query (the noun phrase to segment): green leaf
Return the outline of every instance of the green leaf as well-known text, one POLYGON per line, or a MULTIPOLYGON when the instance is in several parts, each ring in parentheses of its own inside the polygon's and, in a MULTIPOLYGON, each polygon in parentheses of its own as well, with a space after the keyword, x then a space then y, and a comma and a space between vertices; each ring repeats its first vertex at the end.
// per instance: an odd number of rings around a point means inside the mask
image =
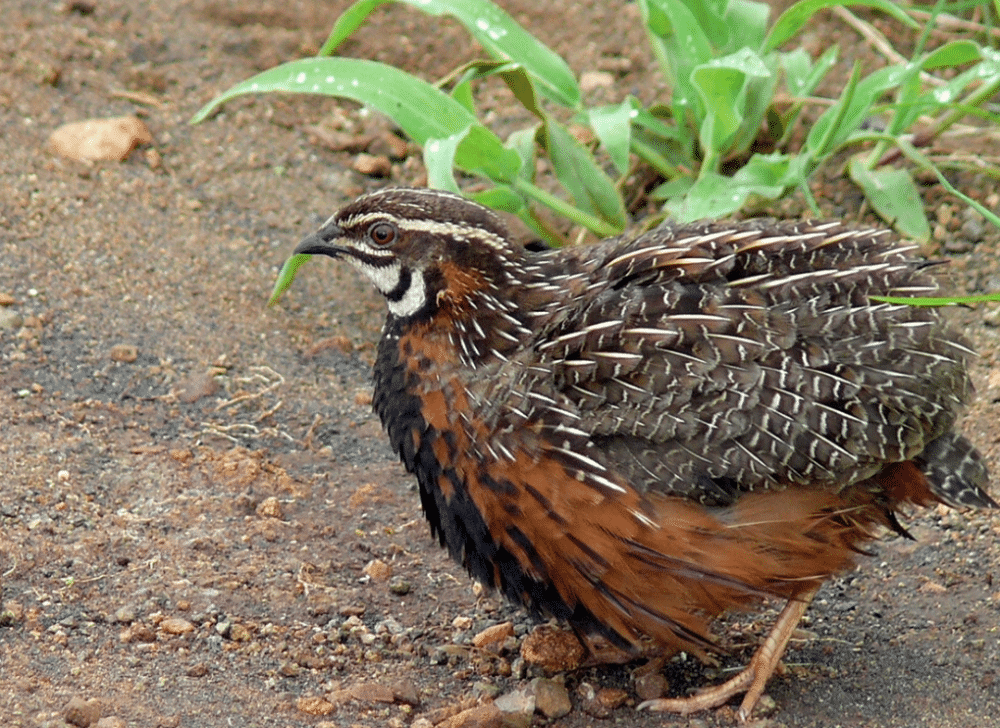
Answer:
POLYGON ((786 83, 790 92, 796 96, 803 97, 812 94, 816 87, 836 62, 838 51, 837 46, 831 46, 813 63, 808 53, 803 48, 797 48, 790 52, 780 54, 780 63, 785 72, 786 83))
POLYGON ((283 265, 275 284, 267 305, 271 307, 275 305, 283 294, 291 285, 299 268, 312 257, 310 254, 296 254, 287 259, 283 265))
POLYGON ((864 190, 867 199, 879 215, 902 234, 921 243, 930 240, 930 227, 926 218, 922 201, 911 176, 904 170, 892 168, 868 169, 860 158, 853 158, 849 164, 849 172, 852 180, 864 190))
POLYGON ((870 300, 887 303, 908 305, 918 307, 935 307, 949 305, 974 305, 974 304, 1000 301, 1000 293, 975 295, 947 297, 905 297, 869 295, 870 300))
POLYGON ((534 115, 541 118, 544 113, 541 108, 530 75, 520 64, 509 61, 479 61, 471 61, 458 72, 462 83, 472 80, 486 78, 492 76, 500 76, 519 102, 534 115))
MULTIPOLYGON (((433 16, 447 15, 458 20, 486 51, 497 60, 517 60, 537 82, 544 95, 559 104, 572 108, 579 107, 580 92, 572 71, 561 57, 524 29, 504 11, 488 0, 396 0, 433 16)), ((389 0, 359 0, 342 14, 320 52, 321 55, 328 55, 358 28, 368 14, 389 0)))
POLYGON ((520 169, 520 160, 516 153, 504 147, 500 140, 458 101, 426 82, 391 66, 368 60, 341 58, 310 58, 287 63, 259 74, 238 84, 215 98, 194 116, 192 123, 201 121, 218 106, 239 95, 279 91, 335 96, 358 101, 388 116, 419 144, 423 145, 432 139, 444 139, 467 130, 467 135, 456 151, 455 162, 460 169, 500 181, 508 181, 516 177, 520 169))
POLYGON ((631 124, 633 117, 637 116, 637 112, 633 108, 633 102, 630 98, 617 105, 590 108, 587 113, 589 124, 608 153, 619 173, 623 175, 627 173, 629 168, 629 154, 631 142, 631 124))
POLYGON ((498 186, 487 190, 473 193, 468 196, 477 202, 490 208, 516 214, 521 213, 527 204, 521 195, 511 188, 506 186, 498 186))
POLYGON ((801 0, 783 12, 773 26, 764 44, 763 50, 770 51, 782 45, 796 34, 809 20, 818 11, 826 8, 840 6, 864 6, 881 10, 911 28, 919 28, 918 24, 908 16, 901 6, 888 0, 801 0))
POLYGON ((689 189, 684 190, 682 184, 664 192, 685 192, 683 197, 676 197, 665 206, 673 218, 684 223, 706 218, 724 217, 740 210, 751 196, 768 199, 776 199, 784 194, 786 190, 797 182, 797 172, 790 162, 791 158, 782 154, 754 155, 747 164, 730 177, 710 171, 704 171, 689 189))
POLYGON ((819 159, 834 152, 872 113, 872 108, 875 102, 885 91, 898 85, 908 76, 911 70, 903 66, 893 66, 879 69, 858 82, 861 73, 856 65, 855 69, 838 101, 820 117, 810 130, 804 148, 812 159, 819 159))
POLYGON ((580 209, 604 220, 619 230, 625 227, 627 220, 622 199, 613 183, 598 166, 589 151, 569 133, 567 129, 551 118, 547 118, 542 128, 542 143, 550 158, 556 177, 569 192, 580 209))
POLYGON ((512 132, 505 143, 506 147, 515 151, 521 160, 521 170, 518 176, 529 182, 533 182, 535 178, 536 166, 535 161, 536 139, 540 125, 536 125, 512 132))
POLYGON ((504 146, 491 130, 481 124, 477 123, 470 126, 466 138, 460 143, 455 156, 456 166, 465 171, 480 174, 496 182, 509 183, 519 176, 521 161, 517 152, 504 146))
POLYGON ((640 0, 639 4, 649 32, 653 34, 651 38, 667 82, 672 88, 672 104, 676 118, 683 118, 685 110, 693 110, 696 117, 700 118, 698 95, 690 81, 691 73, 696 66, 713 58, 713 46, 702 25, 690 7, 681 0, 640 0))
POLYGON ((333 29, 317 55, 322 56, 331 55, 337 47, 361 26, 369 14, 379 7, 392 0, 358 0, 341 14, 335 22, 333 29))
MULTIPOLYGON (((698 66, 692 73, 691 80, 701 97, 706 113, 701 129, 700 138, 705 157, 704 168, 713 170, 738 132, 744 120, 747 98, 746 90, 749 80, 755 78, 768 78, 771 74, 760 57, 747 47, 737 52, 698 66)), ((752 130, 756 133, 759 119, 752 130)))
POLYGON ((454 177, 455 157, 460 143, 468 136, 469 126, 465 130, 442 139, 430 139, 423 145, 423 158, 429 187, 448 191, 458 194, 462 194, 454 177))
POLYGON ((728 27, 730 34, 730 39, 727 44, 718 46, 722 50, 732 52, 745 47, 757 51, 761 49, 766 35, 771 7, 768 4, 751 0, 729 0, 723 24, 728 27))
POLYGON ((959 40, 949 42, 930 53, 920 62, 920 67, 925 70, 933 70, 944 67, 952 67, 981 60, 982 54, 978 45, 970 40, 959 40))

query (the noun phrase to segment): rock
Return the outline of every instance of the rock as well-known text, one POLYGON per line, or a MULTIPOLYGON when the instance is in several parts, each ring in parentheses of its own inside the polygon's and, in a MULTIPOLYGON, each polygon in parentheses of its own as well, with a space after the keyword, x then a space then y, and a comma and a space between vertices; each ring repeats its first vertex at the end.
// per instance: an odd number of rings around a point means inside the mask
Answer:
POLYGON ((361 153, 357 155, 352 163, 352 169, 362 174, 369 176, 383 178, 391 176, 392 167, 390 159, 384 155, 372 155, 365 153, 361 153))
POLYGON ((529 686, 525 685, 517 689, 499 696, 493 701, 501 711, 505 713, 524 713, 530 715, 534 713, 535 707, 535 696, 533 691, 529 686))
POLYGON ((609 709, 615 709, 625 704, 628 699, 628 692, 624 690, 616 688, 601 688, 597 693, 596 697, 598 702, 603 706, 609 709))
POLYGON ((389 589, 393 594, 402 596, 407 594, 411 591, 412 587, 410 582, 400 577, 393 577, 389 583, 389 589))
POLYGON ((355 699, 363 702, 374 703, 380 702, 385 703, 390 703, 394 702, 396 697, 394 691, 390 688, 377 682, 364 682, 353 685, 349 689, 350 695, 355 699))
POLYGON ((282 512, 281 505, 277 497, 272 496, 264 499, 256 508, 255 511, 258 516, 282 519, 282 512))
POLYGON ((5 329, 10 330, 19 329, 23 324, 23 316, 16 312, 0 306, 0 331, 5 329))
POLYGON ((172 617, 163 620, 158 627, 165 633, 175 635, 187 634, 194 631, 195 627, 192 623, 185 619, 177 617, 172 617))
POLYGON ((309 696, 300 698, 295 701, 295 707, 301 712, 311 715, 329 715, 335 710, 335 706, 323 698, 318 696, 309 696))
POLYGON ((586 71, 581 74, 580 79, 580 90, 585 93, 601 88, 606 88, 614 85, 614 77, 611 73, 604 71, 586 71))
POLYGON ((573 709, 567 689, 562 683, 546 678, 535 678, 530 684, 535 696, 535 709, 547 718, 554 719, 564 717, 573 709))
POLYGON ((94 728, 127 728, 127 724, 125 720, 116 716, 108 716, 102 718, 95 724, 94 728))
POLYGON ((637 695, 642 701, 658 699, 668 692, 669 684, 665 677, 658 673, 648 673, 640 675, 635 678, 635 690, 637 695))
POLYGON ((540 666, 548 672, 561 672, 576 669, 582 662, 586 654, 585 648, 573 633, 548 625, 539 625, 522 641, 521 654, 526 662, 540 666))
POLYGON ((152 628, 142 623, 135 623, 121 633, 120 638, 122 642, 129 643, 151 643, 156 641, 156 634, 152 628))
POLYGON ((186 674, 189 677, 195 677, 193 678, 203 677, 207 675, 209 671, 207 664, 204 662, 200 662, 187 669, 186 674))
POLYGON ((48 140, 49 148, 58 155, 77 160, 111 160, 124 161, 138 145, 153 142, 152 136, 145 124, 133 115, 102 119, 95 119, 65 124, 53 131, 48 140))
POLYGON ((507 639, 507 637, 513 636, 513 624, 509 621, 500 624, 494 625, 483 630, 476 634, 472 639, 472 644, 478 648, 482 648, 500 643, 507 639))
POLYGON ((130 363, 135 362, 138 356, 137 346, 128 344, 118 344, 111 347, 110 354, 110 358, 114 361, 126 363, 130 363))
POLYGON ((420 704, 419 690, 415 682, 412 680, 404 678, 392 683, 390 687, 396 701, 409 705, 415 706, 420 704))
POLYGON ((78 696, 74 696, 68 703, 63 710, 64 721, 80 728, 87 728, 98 721, 101 717, 102 711, 102 704, 96 699, 85 700, 78 696))
POLYGON ((369 577, 372 581, 379 582, 384 582, 388 581, 392 574, 392 567, 379 559, 375 559, 367 563, 363 569, 363 573, 369 577))
POLYGON ((476 706, 463 711, 437 724, 434 728, 501 728, 502 713, 492 702, 484 705, 476 706))
POLYGON ((194 402, 201 398, 214 395, 218 389, 218 384, 214 375, 214 371, 210 369, 204 372, 193 374, 181 380, 174 391, 179 401, 189 404, 194 402))

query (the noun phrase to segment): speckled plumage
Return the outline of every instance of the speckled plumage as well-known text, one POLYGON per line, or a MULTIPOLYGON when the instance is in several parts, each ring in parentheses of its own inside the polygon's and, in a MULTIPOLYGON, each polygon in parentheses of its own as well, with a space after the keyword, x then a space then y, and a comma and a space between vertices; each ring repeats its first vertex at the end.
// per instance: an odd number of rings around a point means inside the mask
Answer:
POLYGON ((367 195, 341 210, 296 250, 344 257, 386 294, 390 311, 375 364, 374 406, 405 466, 417 476, 424 508, 433 530, 473 576, 536 612, 552 614, 626 644, 648 634, 659 642, 696 649, 711 647, 706 622, 729 606, 768 594, 794 599, 853 562, 853 555, 878 525, 900 529, 894 511, 907 502, 983 507, 995 505, 984 490, 988 473, 977 451, 952 427, 969 393, 969 346, 931 309, 874 302, 872 295, 927 295, 937 289, 924 264, 888 231, 851 229, 838 223, 754 221, 662 227, 588 246, 530 253, 514 243, 494 213, 454 195, 428 190, 393 189, 367 195))

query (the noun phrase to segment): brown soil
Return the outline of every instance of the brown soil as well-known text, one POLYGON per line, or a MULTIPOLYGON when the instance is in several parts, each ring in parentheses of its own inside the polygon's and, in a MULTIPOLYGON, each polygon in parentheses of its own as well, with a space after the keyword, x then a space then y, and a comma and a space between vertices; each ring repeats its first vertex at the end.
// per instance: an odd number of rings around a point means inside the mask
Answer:
MULTIPOLYGON (((108 726, 428 726, 482 696, 510 693, 537 673, 517 658, 520 640, 533 626, 518 610, 478 591, 428 536, 413 482, 397 464, 370 409, 368 375, 384 305, 350 270, 317 260, 305 268, 280 308, 263 308, 278 267, 297 240, 351 196, 386 183, 350 171, 355 152, 329 150, 310 127, 321 123, 353 136, 377 135, 386 124, 332 99, 272 97, 237 100, 199 127, 186 122, 215 93, 261 69, 316 51, 343 5, 306 0, 249 4, 228 0, 49 2, 5 0, 0 38, 0 315, 0 471, 5 475, 0 501, 0 724, 61 727, 68 717, 86 725, 86 710, 65 712, 72 697, 99 702, 108 726), (64 122, 136 113, 146 119, 155 141, 122 163, 85 164, 54 157, 45 150, 48 133, 64 122), (515 630, 497 654, 469 647, 474 633, 509 619, 515 630)), ((996 516, 937 510, 915 516, 910 527, 918 541, 884 540, 858 568, 824 587, 788 657, 789 672, 768 686, 775 706, 764 724, 778 726, 985 726, 1000 714, 1000 566, 996 516)), ((510 0, 504 6, 582 70, 609 70, 616 85, 592 92, 610 101, 630 92, 656 98, 634 6, 581 9, 566 0, 541 4, 510 0)), ((475 52, 460 27, 391 6, 344 48, 346 54, 389 60, 434 79, 475 52)), ((731 709, 687 719, 636 713, 631 667, 589 667, 561 674, 575 709, 556 721, 535 714, 533 725, 708 726, 732 722, 731 709), (587 687, 623 689, 625 701, 603 713, 584 699, 587 687)), ((946 237, 959 288, 971 291, 998 289, 997 237, 930 186, 927 202, 946 237)), ((982 356, 973 372, 980 394, 965 428, 999 472, 1000 378, 991 375, 999 355, 995 313, 982 309, 963 314, 982 356)), ((722 669, 742 664, 775 612, 730 619, 724 640, 736 648, 722 669)), ((672 693, 717 680, 725 673, 676 659, 663 670, 672 693)), ((850 187, 829 179, 821 191, 828 213, 857 219, 858 197, 850 187)), ((806 39, 819 48, 837 37, 848 59, 869 53, 845 27, 830 20, 806 39)), ((389 183, 420 183, 419 155, 393 163, 389 183)), ((971 176, 957 181, 978 198, 996 204, 996 184, 971 176)), ((522 119, 498 89, 483 104, 499 120, 522 119)))

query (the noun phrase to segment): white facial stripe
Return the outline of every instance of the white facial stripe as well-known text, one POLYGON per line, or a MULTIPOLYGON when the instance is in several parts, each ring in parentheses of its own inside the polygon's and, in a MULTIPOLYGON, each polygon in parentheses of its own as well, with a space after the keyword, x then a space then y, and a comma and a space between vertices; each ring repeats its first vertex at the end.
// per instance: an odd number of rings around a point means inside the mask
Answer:
POLYGON ((496 250, 503 250, 506 246, 503 238, 484 229, 465 226, 460 224, 423 219, 401 218, 381 212, 371 212, 349 217, 341 223, 342 227, 351 228, 358 226, 364 226, 378 220, 389 220, 401 230, 428 232, 438 235, 451 237, 464 242, 478 241, 496 250))
POLYGON ((423 272, 419 270, 412 270, 411 275, 411 281, 409 286, 401 299, 397 301, 387 300, 388 308, 393 315, 402 318, 412 316, 425 306, 426 298, 426 287, 423 272))
POLYGON ((398 283, 400 278, 400 266, 398 262, 382 266, 377 266, 371 265, 353 257, 348 257, 349 262, 362 272, 373 284, 379 292, 385 295, 394 289, 398 283))
MULTIPOLYGON (((386 299, 389 310, 394 315, 402 318, 410 316, 416 313, 424 306, 426 299, 426 288, 423 272, 419 270, 412 270, 409 285, 399 300, 386 299)), ((353 257, 347 257, 348 261, 368 278, 380 293, 387 296, 390 292, 394 291, 399 284, 401 276, 401 265, 397 262, 383 266, 374 266, 353 257)))

